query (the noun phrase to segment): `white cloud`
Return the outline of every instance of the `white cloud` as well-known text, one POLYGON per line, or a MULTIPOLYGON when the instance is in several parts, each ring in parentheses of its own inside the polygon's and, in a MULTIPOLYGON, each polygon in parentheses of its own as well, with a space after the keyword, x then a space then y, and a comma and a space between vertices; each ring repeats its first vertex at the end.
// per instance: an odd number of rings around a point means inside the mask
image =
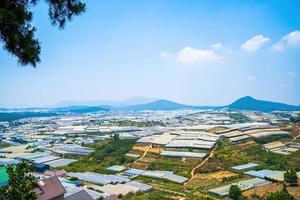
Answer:
POLYGON ((212 43, 211 48, 217 50, 222 48, 223 46, 219 41, 218 43, 213 44, 212 43))
POLYGON ((255 36, 251 38, 243 44, 241 45, 241 49, 245 51, 246 52, 254 52, 260 48, 263 44, 270 41, 270 39, 266 37, 265 37, 262 35, 259 35, 255 36))
POLYGON ((274 50, 279 51, 283 51, 288 47, 294 47, 300 45, 300 31, 296 31, 298 30, 291 32, 281 38, 281 40, 273 45, 271 48, 274 50))
POLYGON ((222 61, 223 57, 217 54, 213 51, 212 50, 198 49, 194 49, 190 47, 185 47, 185 48, 179 51, 176 55, 176 61, 180 63, 188 64, 205 63, 212 62, 216 62, 218 63, 222 61))
POLYGON ((256 80, 256 77, 254 76, 248 76, 247 79, 248 81, 252 81, 256 80))

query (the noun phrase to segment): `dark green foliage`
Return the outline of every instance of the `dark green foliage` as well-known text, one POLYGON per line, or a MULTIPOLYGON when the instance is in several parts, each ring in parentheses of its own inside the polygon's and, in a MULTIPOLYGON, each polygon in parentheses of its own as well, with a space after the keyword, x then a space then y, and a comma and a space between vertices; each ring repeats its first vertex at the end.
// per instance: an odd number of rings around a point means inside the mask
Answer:
POLYGON ((152 190, 152 191, 145 193, 140 192, 136 194, 133 195, 133 194, 126 196, 126 199, 131 200, 166 200, 173 199, 168 197, 173 194, 166 191, 156 190, 152 190))
POLYGON ((230 118, 235 120, 241 123, 249 121, 249 118, 246 116, 240 113, 230 113, 229 116, 230 118))
POLYGON ((222 182, 228 182, 238 179, 240 179, 242 177, 239 173, 239 175, 236 175, 222 178, 222 182))
POLYGON ((296 117, 291 117, 290 119, 292 123, 300 123, 300 116, 299 115, 296 117))
POLYGON ((284 174, 284 180, 291 185, 297 185, 298 177, 296 172, 293 168, 292 170, 287 170, 284 174))
POLYGON ((8 164, 7 171, 7 172, 9 176, 9 180, 8 184, 0 189, 0 200, 16 200, 21 199, 32 200, 36 199, 36 195, 33 189, 37 187, 37 182, 35 178, 32 174, 29 174, 31 167, 27 162, 20 162, 22 163, 15 165, 17 166, 9 165, 8 164))
POLYGON ((265 144, 271 142, 277 141, 279 140, 290 139, 294 138, 290 135, 272 135, 270 136, 263 137, 257 138, 256 137, 255 141, 260 144, 265 144))
POLYGON ((264 150, 261 145, 255 145, 243 148, 241 148, 236 144, 229 141, 225 139, 218 142, 218 147, 215 152, 215 156, 212 158, 210 160, 211 165, 206 164, 205 169, 209 169, 209 171, 201 171, 201 173, 205 173, 219 170, 222 168, 228 169, 233 166, 250 162, 256 162, 260 164, 257 169, 285 170, 290 169, 294 169, 299 172, 300 168, 300 151, 295 152, 289 155, 282 155, 274 153, 264 150))
POLYGON ((89 156, 84 156, 80 157, 78 161, 71 164, 67 166, 61 167, 69 172, 72 171, 72 172, 79 171, 79 172, 90 171, 101 173, 112 173, 106 170, 106 168, 112 165, 117 165, 126 163, 134 161, 132 159, 125 156, 124 154, 128 153, 132 148, 136 141, 132 139, 124 139, 120 140, 113 140, 98 142, 86 146, 93 148, 95 151, 89 156))
POLYGON ((233 200, 237 200, 240 199, 241 195, 242 196, 240 188, 236 185, 231 185, 229 192, 229 197, 233 199, 233 200))
POLYGON ((298 151, 289 155, 282 155, 266 151, 259 145, 257 145, 242 149, 247 153, 247 157, 252 161, 260 162, 261 164, 259 168, 257 169, 265 169, 282 170, 291 169, 300 170, 300 151, 298 151))
POLYGON ((58 113, 50 112, 13 112, 9 113, 0 113, 0 121, 7 121, 11 122, 12 121, 21 119, 25 118, 36 117, 43 117, 56 116, 57 114, 58 113))
POLYGON ((119 134, 114 133, 116 134, 113 135, 113 139, 117 141, 118 140, 120 140, 119 134))
POLYGON ((288 193, 287 191, 283 190, 282 191, 276 192, 269 195, 266 199, 267 200, 294 200, 293 196, 288 193))
MULTIPOLYGON (((35 67, 38 62, 40 62, 40 51, 41 53, 40 42, 35 37, 36 28, 31 25, 32 21, 33 15, 31 8, 37 4, 38 0, 0 0, 0 40, 3 41, 5 49, 13 55, 17 57, 20 64, 25 65, 30 64, 35 67)), ((57 25, 61 28, 63 28, 67 20, 71 20, 73 15, 78 15, 85 11, 85 4, 78 0, 46 0, 49 6, 49 14, 52 25, 57 25)))

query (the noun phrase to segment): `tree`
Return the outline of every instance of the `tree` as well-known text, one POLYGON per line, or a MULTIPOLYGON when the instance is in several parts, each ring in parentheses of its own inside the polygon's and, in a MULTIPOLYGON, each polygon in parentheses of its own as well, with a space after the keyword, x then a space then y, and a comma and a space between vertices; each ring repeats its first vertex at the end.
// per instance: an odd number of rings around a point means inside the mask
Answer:
POLYGON ((0 189, 0 200, 14 200, 21 199, 32 200, 36 199, 36 195, 33 189, 37 187, 37 181, 36 179, 33 175, 29 173, 32 166, 28 164, 28 163, 24 161, 14 166, 12 165, 8 165, 7 170, 6 170, 9 176, 9 180, 7 185, 1 188, 0 189))
POLYGON ((292 170, 289 170, 284 173, 284 180, 291 185, 297 185, 298 177, 296 172, 293 168, 292 170))
MULTIPOLYGON (((36 28, 31 25, 33 14, 30 9, 37 4, 39 0, 0 0, 0 39, 4 44, 5 49, 13 55, 16 56, 20 64, 24 65, 31 64, 34 68, 39 61, 40 63, 40 54, 41 50, 40 43, 35 37, 34 35, 36 28)), ((65 25, 66 21, 70 21, 74 15, 78 15, 85 11, 85 4, 78 0, 45 0, 49 7, 49 17, 52 24, 57 26, 62 29, 65 25)))
POLYGON ((231 185, 229 192, 229 197, 235 200, 236 200, 240 199, 241 195, 242 197, 241 190, 237 185, 231 185))
POLYGON ((113 136, 113 140, 118 141, 120 139, 119 134, 116 134, 116 132, 113 136))
POLYGON ((272 193, 265 199, 268 200, 294 200, 294 197, 291 195, 286 191, 282 190, 283 191, 274 192, 276 193, 272 193))

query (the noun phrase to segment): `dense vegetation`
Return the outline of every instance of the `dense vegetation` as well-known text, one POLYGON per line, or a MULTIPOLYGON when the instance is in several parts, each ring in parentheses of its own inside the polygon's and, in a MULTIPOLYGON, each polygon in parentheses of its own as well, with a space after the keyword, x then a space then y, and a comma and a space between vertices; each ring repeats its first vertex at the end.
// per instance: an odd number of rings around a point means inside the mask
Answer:
POLYGON ((292 139, 292 136, 290 135, 272 135, 270 136, 263 137, 257 138, 256 137, 255 141, 260 144, 265 144, 271 142, 282 140, 285 140, 292 139))
POLYGON ((22 118, 39 117, 47 117, 59 115, 57 113, 53 112, 12 112, 10 113, 0 113, 0 121, 6 121, 10 122, 15 120, 24 119, 22 118))
POLYGON ((136 141, 137 140, 131 139, 125 139, 121 140, 113 140, 103 141, 87 145, 95 150, 90 156, 81 156, 78 161, 71 164, 67 166, 61 167, 68 171, 77 172, 82 172, 89 171, 101 173, 110 173, 105 169, 112 165, 117 165, 122 164, 133 161, 132 159, 125 156, 124 154, 128 153, 132 148, 136 141))
POLYGON ((151 170, 159 170, 172 171, 177 174, 180 175, 187 177, 190 177, 190 173, 194 166, 196 166, 201 160, 202 159, 192 158, 187 158, 186 161, 182 161, 182 159, 180 158, 160 157, 158 158, 156 158, 154 162, 149 165, 148 169, 151 170))
POLYGON ((290 119, 292 123, 300 123, 300 117, 298 114, 298 117, 291 117, 290 119))
POLYGON ((295 200, 287 191, 283 190, 281 191, 277 191, 279 192, 271 193, 267 198, 266 196, 266 200, 295 200))
POLYGON ((242 197, 241 189, 236 185, 231 185, 229 192, 229 196, 231 199, 236 200, 240 199, 241 195, 242 197))
POLYGON ((287 171, 284 173, 284 178, 285 182, 286 182, 293 186, 296 186, 298 182, 298 178, 297 174, 295 170, 292 169, 287 171))
POLYGON ((25 162, 22 162, 18 164, 14 166, 15 165, 8 165, 6 170, 9 176, 9 180, 7 185, 1 188, 0 189, 0 200, 17 200, 19 199, 34 200, 37 198, 35 192, 32 190, 37 187, 37 181, 35 177, 31 174, 29 173, 32 166, 25 162))
POLYGON ((218 147, 215 152, 215 156, 210 159, 202 168, 196 172, 201 173, 214 172, 223 169, 229 169, 233 166, 250 162, 255 162, 260 164, 259 169, 271 169, 278 170, 295 169, 296 171, 300 170, 300 151, 298 151, 289 155, 282 155, 269 152, 263 149, 259 144, 241 148, 237 143, 233 143, 228 140, 222 140, 218 142, 218 147))

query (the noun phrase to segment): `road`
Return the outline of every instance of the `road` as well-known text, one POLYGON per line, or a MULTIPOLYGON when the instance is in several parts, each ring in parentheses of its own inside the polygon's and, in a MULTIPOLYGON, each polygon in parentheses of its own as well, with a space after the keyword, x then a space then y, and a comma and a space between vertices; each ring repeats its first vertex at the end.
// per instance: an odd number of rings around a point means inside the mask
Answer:
POLYGON ((217 143, 215 146, 207 157, 200 163, 195 167, 192 169, 191 174, 191 179, 189 180, 192 180, 195 176, 195 170, 199 168, 205 164, 210 158, 214 156, 214 151, 215 151, 217 147, 217 143))

